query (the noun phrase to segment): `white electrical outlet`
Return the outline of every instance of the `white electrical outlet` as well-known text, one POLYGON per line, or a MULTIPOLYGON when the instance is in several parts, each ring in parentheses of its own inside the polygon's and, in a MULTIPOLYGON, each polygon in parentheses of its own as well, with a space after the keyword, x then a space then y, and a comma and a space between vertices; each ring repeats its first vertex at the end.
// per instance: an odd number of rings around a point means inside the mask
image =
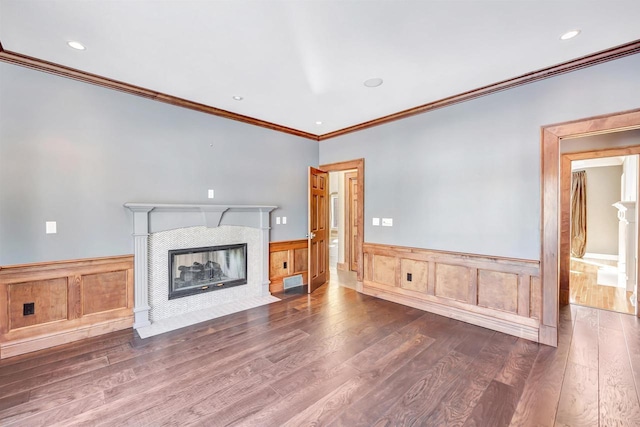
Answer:
POLYGON ((282 225, 287 224, 287 218, 288 217, 284 216, 282 218, 282 224, 284 224, 282 225))
POLYGON ((372 220, 372 225, 375 226, 380 226, 380 218, 375 218, 375 216, 372 220))
POLYGON ((208 192, 208 197, 209 199, 213 199, 214 197, 214 191, 213 189, 209 189, 208 192))
POLYGON ((391 218, 382 218, 382 226, 386 226, 389 227, 393 226, 393 219, 391 218))
POLYGON ((46 234, 56 234, 57 232, 57 225, 56 221, 46 221, 46 234))
POLYGON ((276 217, 276 223, 277 225, 281 224, 281 217, 276 217))

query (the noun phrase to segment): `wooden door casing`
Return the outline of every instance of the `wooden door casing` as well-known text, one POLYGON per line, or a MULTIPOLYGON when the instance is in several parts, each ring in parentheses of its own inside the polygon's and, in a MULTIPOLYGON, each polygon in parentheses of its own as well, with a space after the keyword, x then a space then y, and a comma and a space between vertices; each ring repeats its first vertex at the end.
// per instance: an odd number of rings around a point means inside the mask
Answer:
POLYGON ((308 278, 309 284, 308 288, 310 293, 325 283, 329 279, 328 272, 328 240, 329 236, 328 229, 328 202, 329 198, 328 179, 328 173, 321 170, 310 167, 309 172, 309 215, 308 254, 309 258, 308 267, 308 278))
POLYGON ((355 172, 349 172, 345 174, 345 206, 346 210, 345 219, 345 244, 346 248, 345 253, 346 258, 345 261, 351 271, 357 271, 357 262, 358 258, 357 245, 357 234, 358 230, 357 225, 357 201, 358 197, 357 190, 357 171, 355 172))

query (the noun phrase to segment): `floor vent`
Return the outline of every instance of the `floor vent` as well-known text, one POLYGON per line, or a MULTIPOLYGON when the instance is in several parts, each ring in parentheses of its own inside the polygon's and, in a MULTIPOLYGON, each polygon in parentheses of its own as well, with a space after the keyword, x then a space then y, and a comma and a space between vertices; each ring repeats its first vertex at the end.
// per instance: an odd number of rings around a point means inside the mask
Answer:
POLYGON ((303 276, 300 274, 292 276, 283 279, 283 286, 284 290, 290 289, 296 287, 302 286, 303 284, 303 276))

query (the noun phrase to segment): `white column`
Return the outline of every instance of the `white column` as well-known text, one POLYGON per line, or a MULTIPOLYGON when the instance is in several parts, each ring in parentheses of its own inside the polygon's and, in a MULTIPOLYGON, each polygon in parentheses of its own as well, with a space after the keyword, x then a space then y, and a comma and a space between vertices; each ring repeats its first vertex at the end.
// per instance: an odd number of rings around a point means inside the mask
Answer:
POLYGON ((612 205, 618 209, 619 229, 619 251, 618 266, 621 277, 619 281, 619 286, 625 286, 627 291, 635 291, 636 283, 636 231, 635 208, 635 202, 621 201, 612 205))
POLYGON ((149 225, 148 214, 154 208, 144 207, 128 207, 134 214, 134 277, 135 281, 134 290, 134 323, 133 328, 136 329, 150 325, 149 314, 150 309, 148 297, 148 247, 149 225))
POLYGON ((262 296, 266 296, 271 295, 269 289, 270 280, 269 279, 269 249, 270 217, 270 213, 271 209, 267 210, 262 210, 261 208, 260 213, 261 245, 262 255, 261 276, 262 292, 262 296))

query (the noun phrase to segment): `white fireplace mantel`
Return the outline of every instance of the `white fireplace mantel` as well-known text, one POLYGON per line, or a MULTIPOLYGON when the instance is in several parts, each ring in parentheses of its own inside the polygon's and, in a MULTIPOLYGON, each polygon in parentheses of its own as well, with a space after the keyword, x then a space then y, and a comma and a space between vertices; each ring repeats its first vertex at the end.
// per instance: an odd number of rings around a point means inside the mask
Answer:
POLYGON ((261 272, 262 294, 269 295, 269 267, 268 263, 269 245, 270 213, 278 206, 252 205, 177 204, 157 203, 142 203, 128 202, 123 205, 133 212, 134 260, 135 285, 134 290, 134 329, 150 326, 149 313, 150 309, 148 291, 148 238, 150 233, 174 229, 197 226, 218 227, 221 223, 224 215, 226 224, 257 228, 262 229, 261 238, 262 261, 261 272))

